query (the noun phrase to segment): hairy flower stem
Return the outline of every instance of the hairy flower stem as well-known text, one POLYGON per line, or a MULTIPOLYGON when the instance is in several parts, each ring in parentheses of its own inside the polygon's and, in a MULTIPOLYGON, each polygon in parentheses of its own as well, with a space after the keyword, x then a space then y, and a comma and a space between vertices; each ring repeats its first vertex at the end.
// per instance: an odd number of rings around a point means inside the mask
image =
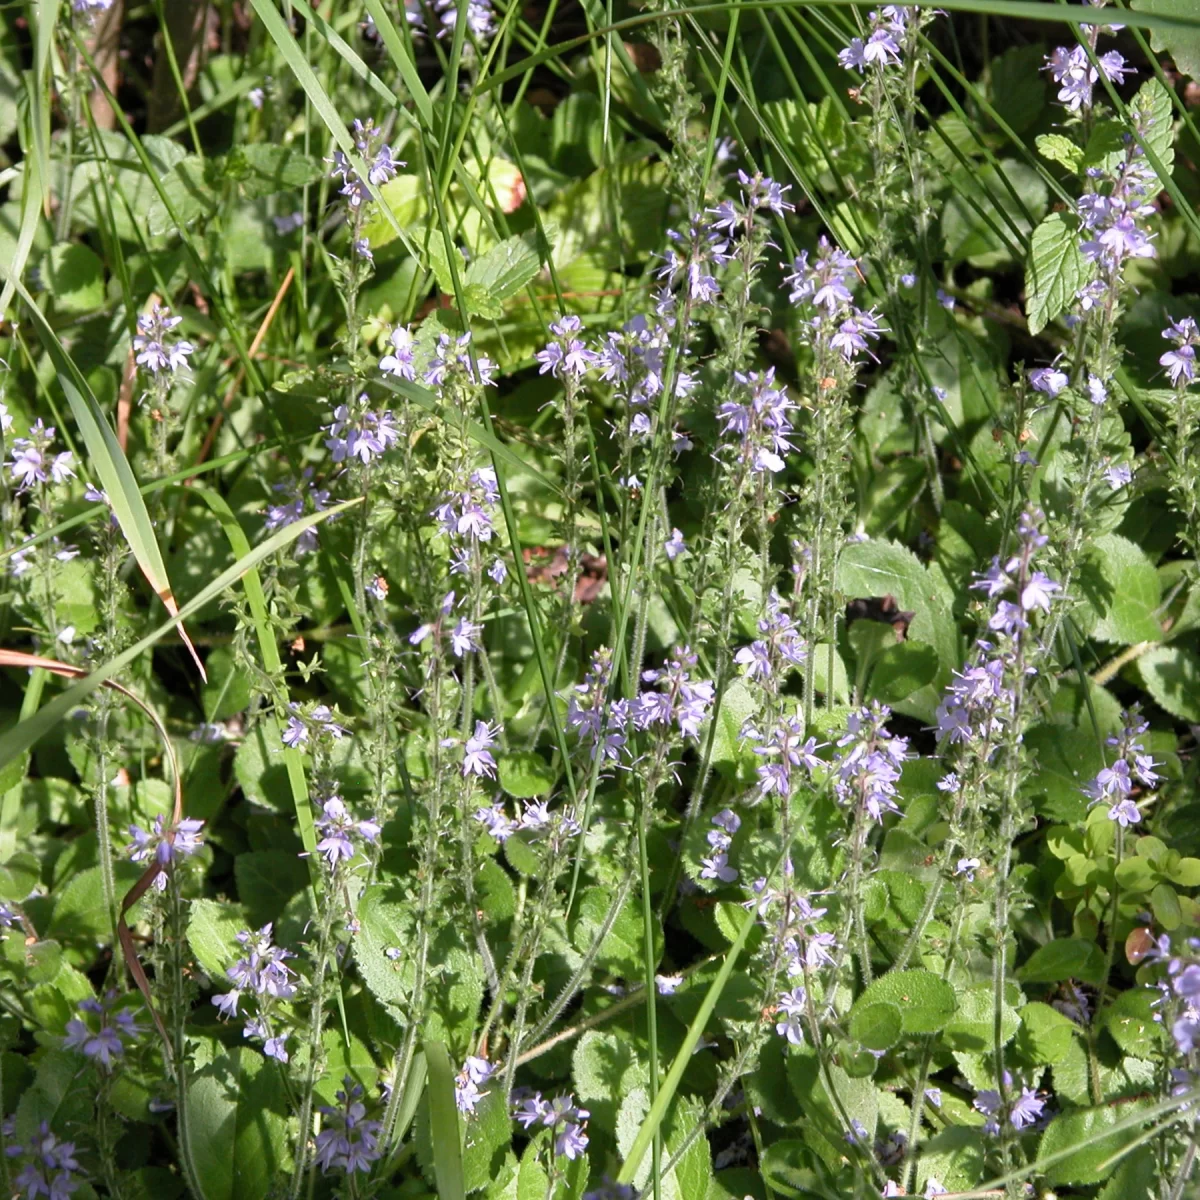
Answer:
POLYGON ((315 963, 311 989, 308 1047, 308 1060, 300 1096, 298 1134, 294 1169, 290 1193, 292 1200, 299 1198, 308 1166, 312 1126, 313 1095, 322 1053, 326 1003, 326 978, 331 949, 331 939, 334 917, 334 903, 341 881, 340 863, 332 873, 326 893, 317 942, 315 963))

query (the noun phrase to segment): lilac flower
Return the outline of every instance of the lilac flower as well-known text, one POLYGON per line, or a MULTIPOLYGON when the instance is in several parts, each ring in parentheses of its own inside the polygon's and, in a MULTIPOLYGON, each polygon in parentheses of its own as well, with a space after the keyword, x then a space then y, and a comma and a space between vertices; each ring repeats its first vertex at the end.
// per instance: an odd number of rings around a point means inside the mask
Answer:
POLYGON ((674 995, 683 982, 683 975, 675 975, 657 974, 655 977, 656 989, 660 995, 674 995))
POLYGON ((1195 380, 1195 346, 1200 343, 1200 331, 1195 320, 1189 316, 1179 321, 1171 321, 1167 328, 1162 331, 1162 337, 1175 343, 1175 349, 1167 351, 1160 357, 1159 362, 1167 371, 1172 386, 1177 388, 1189 386, 1195 380))
POLYGON ((549 1102, 544 1101, 540 1093, 526 1094, 521 1091, 513 1093, 512 1102, 514 1106, 513 1117, 527 1130, 539 1123, 556 1131, 555 1142, 555 1154, 566 1157, 573 1161, 585 1152, 589 1140, 585 1131, 587 1119, 591 1113, 577 1105, 572 1095, 566 1094, 558 1096, 549 1102))
POLYGON ((586 347, 584 343, 577 335, 582 330, 582 323, 576 315, 564 315, 548 327, 557 340, 552 341, 543 349, 537 352, 534 357, 541 365, 539 373, 544 374, 549 372, 559 377, 582 378, 590 369, 601 361, 600 355, 586 347))
POLYGON ((865 812, 875 820, 881 822, 884 812, 900 812, 895 800, 902 764, 908 757, 908 738, 896 737, 886 730, 885 723, 891 714, 888 707, 874 703, 869 707, 852 712, 847 720, 847 733, 836 743, 841 751, 833 764, 835 793, 842 802, 848 804, 862 804, 865 812))
POLYGON ((48 1123, 43 1120, 36 1135, 26 1146, 11 1140, 15 1132, 14 1118, 4 1120, 4 1133, 9 1142, 5 1149, 6 1156, 24 1160, 22 1168, 11 1181, 26 1200, 33 1200, 40 1195, 52 1200, 64 1200, 86 1180, 75 1157, 75 1143, 61 1142, 50 1131, 48 1123))
POLYGON ((357 852, 354 837, 374 844, 382 830, 376 822, 368 820, 356 821, 350 814, 340 796, 333 795, 322 804, 322 815, 315 820, 315 829, 323 836, 316 846, 317 852, 323 856, 331 870, 353 858, 357 852))
POLYGON ((346 729, 335 720, 333 712, 328 705, 320 704, 313 707, 305 714, 299 705, 293 702, 288 707, 292 711, 281 737, 284 744, 290 748, 296 748, 308 742, 311 736, 325 736, 337 741, 347 733, 346 729))
POLYGON ((171 315, 170 309, 155 303, 150 312, 141 314, 137 318, 138 333, 131 339, 136 363, 155 376, 166 380, 187 368, 189 358, 196 348, 190 341, 169 339, 167 335, 183 321, 181 317, 171 315))
POLYGON ((287 1039, 286 1035, 266 1037, 264 1044, 264 1054, 268 1057, 273 1058, 280 1062, 286 1064, 289 1060, 289 1055, 286 1047, 287 1039))
POLYGON ((664 544, 665 553, 670 561, 676 560, 687 548, 682 532, 677 528, 673 528, 670 536, 664 544))
POLYGON ((390 409, 377 412, 362 407, 368 398, 364 392, 359 398, 357 411, 352 413, 347 404, 335 407, 333 423, 326 427, 329 434, 324 443, 330 451, 332 461, 336 464, 356 459, 364 465, 383 454, 400 440, 400 433, 390 409))
POLYGON ((1020 1130, 1033 1124, 1040 1119, 1045 1105, 1044 1100, 1040 1099, 1032 1088, 1024 1087, 1021 1091, 1020 1095, 1014 1098, 1010 1106, 1010 1121, 1015 1129, 1020 1130))
POLYGON ((1132 470, 1128 464, 1118 464, 1108 467, 1105 471, 1105 478, 1114 491, 1132 483, 1132 470))
POLYGON ((975 878, 975 872, 981 864, 979 858, 967 857, 959 859, 955 867, 954 874, 957 876, 962 876, 969 882, 974 882, 975 878))
POLYGON ((728 865, 728 855, 724 852, 718 852, 707 858, 701 859, 701 865, 700 878, 705 879, 715 879, 725 883, 735 882, 738 877, 738 871, 728 865))
POLYGON ((379 369, 384 373, 410 381, 415 381, 416 375, 414 362, 415 352, 415 338, 407 326, 397 326, 390 334, 393 352, 380 358, 379 369))
POLYGON ((53 455, 49 453, 56 431, 54 427, 45 427, 40 417, 31 428, 29 438, 15 438, 12 443, 13 457, 8 464, 13 480, 18 483, 19 490, 26 491, 35 483, 61 483, 74 476, 74 457, 68 450, 53 455))
POLYGON ((456 657, 464 657, 467 653, 481 649, 481 644, 478 639, 478 635, 482 632, 482 626, 463 617, 459 620, 451 634, 451 644, 453 652, 456 657))
POLYGON ((500 726, 489 726, 485 721, 476 721, 474 734, 466 740, 463 767, 463 776, 473 775, 482 777, 495 778, 496 772, 496 762, 490 751, 495 745, 500 726))
POLYGON ((1021 593, 1020 600, 1021 608, 1027 611, 1037 608, 1048 613, 1054 593, 1060 590, 1060 585, 1040 571, 1035 571, 1029 579, 1021 593))
POLYGON ((371 186, 379 187, 391 180, 405 163, 394 158, 390 146, 382 141, 383 135, 370 118, 365 124, 356 118, 351 127, 355 140, 355 147, 365 163, 367 170, 366 181, 359 175, 358 170, 342 150, 334 150, 331 160, 331 178, 342 180, 343 185, 339 192, 346 197, 351 210, 357 210, 372 200, 371 186))
POLYGON ((1057 397, 1069 384, 1069 378, 1066 373, 1056 368, 1037 368, 1029 372, 1029 380, 1035 390, 1042 392, 1051 398, 1057 397))
POLYGON ((807 1011, 807 993, 804 987, 798 986, 790 991, 781 993, 777 999, 778 1010, 781 1015, 776 1025, 777 1034, 786 1038, 789 1043, 795 1046, 803 1045, 804 1039, 802 1020, 807 1011))
POLYGON ((343 1089, 336 1093, 337 1107, 319 1106, 318 1111, 325 1118, 322 1123, 323 1127, 316 1137, 315 1161, 325 1175, 338 1169, 351 1176, 357 1172, 367 1173, 383 1153, 378 1139, 383 1127, 380 1121, 367 1118, 367 1108, 362 1101, 363 1089, 348 1074, 343 1080, 343 1089))
MULTIPOLYGON (((273 532, 299 520, 309 511, 316 512, 324 511, 328 506, 330 495, 329 490, 311 486, 313 471, 312 467, 304 469, 298 482, 286 480, 274 485, 272 490, 283 498, 283 502, 270 505, 267 510, 264 527, 267 532, 273 532)), ((294 543, 296 554, 302 554, 315 550, 318 544, 318 532, 316 528, 310 528, 303 531, 294 543)))
POLYGON ((73 1018, 66 1024, 66 1035, 63 1042, 64 1049, 76 1050, 98 1063, 105 1072, 111 1071, 115 1059, 122 1058, 125 1048, 123 1038, 133 1041, 144 1030, 135 1023, 132 1010, 124 1008, 113 1011, 118 992, 110 990, 101 1001, 86 999, 78 1004, 79 1012, 86 1014, 85 1018, 73 1018))
POLYGON ((498 803, 488 807, 482 807, 476 810, 474 816, 475 820, 481 823, 490 835, 502 844, 514 832, 516 828, 505 812, 502 806, 498 803))
MULTIPOLYGON (((153 856, 160 866, 165 868, 173 864, 179 857, 188 857, 198 852, 201 847, 200 831, 205 823, 201 819, 183 818, 176 827, 164 831, 165 815, 160 813, 156 817, 151 831, 147 832, 137 825, 130 825, 127 830, 134 841, 125 849, 133 862, 146 862, 153 856)), ((165 872, 160 870, 152 883, 160 891, 166 888, 167 880, 165 872)))
POLYGON ((495 1073, 497 1068, 482 1057, 468 1056, 455 1080, 455 1099, 459 1111, 469 1115, 474 1113, 484 1094, 479 1089, 488 1082, 495 1073))

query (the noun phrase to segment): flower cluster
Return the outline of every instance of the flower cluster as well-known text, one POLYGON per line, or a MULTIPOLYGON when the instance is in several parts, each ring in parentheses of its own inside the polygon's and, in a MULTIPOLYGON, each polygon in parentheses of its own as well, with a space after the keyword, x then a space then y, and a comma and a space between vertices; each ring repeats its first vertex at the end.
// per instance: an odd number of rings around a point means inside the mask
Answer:
MULTIPOLYGON (((481 648, 479 636, 482 632, 482 625, 464 616, 460 618, 449 632, 452 654, 460 658, 481 648)), ((433 634, 440 638, 447 618, 452 614, 456 599, 456 592, 452 590, 444 597, 440 607, 438 619, 430 623, 423 623, 408 636, 410 645, 417 645, 433 634)))
POLYGON ((885 5, 879 10, 870 13, 871 29, 866 39, 855 37, 838 55, 839 64, 847 70, 855 70, 862 74, 872 67, 882 70, 902 63, 902 48, 911 15, 918 11, 914 8, 891 5, 885 5))
POLYGON ((718 880, 723 883, 733 883, 738 877, 738 871, 728 865, 728 852, 732 844, 732 836, 741 826, 741 819, 729 809, 724 809, 712 818, 712 824, 716 827, 707 834, 707 842, 711 848, 709 857, 701 859, 700 878, 711 880, 718 880))
POLYGON ((997 1089, 984 1089, 979 1091, 973 1101, 973 1107, 985 1116, 984 1130, 986 1134, 995 1135, 1000 1132, 1000 1122, 1006 1118, 1014 1130, 1020 1131, 1034 1124, 1041 1119, 1046 1101, 1039 1097, 1035 1089, 1023 1085, 1019 1092, 1015 1091, 1013 1078, 1006 1069, 1003 1073, 1004 1088, 1009 1093, 1007 1105, 997 1089))
POLYGON ((852 290, 860 274, 858 261, 822 237, 818 241, 816 260, 810 266, 807 251, 801 252, 792 262, 792 273, 784 279, 791 288, 789 301, 800 306, 806 317, 800 328, 800 335, 813 346, 819 369, 844 375, 861 353, 871 355, 869 345, 888 329, 881 324, 876 309, 863 310, 854 306, 852 290))
POLYGON ((502 843, 518 831, 537 836, 547 836, 556 844, 578 835, 581 829, 572 809, 562 809, 551 811, 547 801, 531 799, 524 802, 520 816, 514 822, 508 815, 503 804, 498 801, 475 810, 474 817, 495 840, 502 843))
POLYGON ((784 194, 790 189, 790 185, 782 185, 758 172, 751 176, 739 169, 737 175, 740 192, 740 205, 728 200, 707 211, 713 215, 712 228, 732 236, 740 231, 749 236, 758 213, 765 211, 779 217, 795 210, 795 206, 784 199, 784 194))
POLYGON ((795 452, 795 447, 789 439, 793 429, 789 414, 798 407, 787 398, 784 389, 774 387, 774 368, 769 368, 764 372, 735 373, 735 377, 749 392, 748 403, 728 401, 718 407, 717 416, 723 434, 736 457, 747 462, 753 473, 780 473, 786 468, 783 455, 795 452))
POLYGON ((673 325, 674 291, 682 287, 693 304, 713 304, 720 295, 720 286, 711 271, 731 261, 728 241, 722 227, 733 228, 743 219, 749 219, 749 210, 744 218, 728 201, 720 209, 716 210, 717 220, 710 223, 701 218, 692 221, 684 234, 671 228, 667 230, 667 236, 673 244, 662 257, 662 265, 653 272, 663 286, 659 301, 659 310, 673 325), (728 213, 722 212, 728 206, 728 213))
POLYGON ((40 417, 29 430, 29 438, 17 437, 12 440, 12 458, 7 464, 11 477, 21 491, 26 491, 36 483, 43 484, 52 481, 57 484, 74 477, 74 455, 68 451, 53 453, 51 449, 56 432, 55 427, 45 427, 40 417))
POLYGON ((698 740, 700 727, 706 717, 714 696, 714 685, 709 681, 693 681, 689 674, 697 662, 697 656, 685 645, 662 668, 642 671, 642 681, 657 685, 658 690, 642 690, 629 707, 629 719, 636 730, 665 729, 676 723, 681 737, 698 740))
POLYGON ((464 777, 473 776, 495 779, 497 765, 491 751, 496 745, 500 729, 499 725, 491 725, 481 720, 477 720, 473 734, 465 740, 462 772, 464 777))
MULTIPOLYGON (((466 15, 467 30, 471 37, 481 43, 495 34, 497 28, 493 9, 490 0, 468 0, 466 15)), ((428 7, 437 25, 436 37, 441 38, 452 35, 457 23, 458 11, 457 0, 430 0, 428 7)), ((405 0, 405 10, 408 23, 416 33, 426 33, 426 16, 421 0, 405 0)))
POLYGON ((770 760, 756 769, 759 798, 764 798, 774 793, 784 797, 790 796, 794 787, 792 773, 794 768, 802 767, 810 773, 822 763, 815 753, 821 747, 812 736, 806 737, 804 724, 797 716, 790 716, 782 719, 764 734, 749 721, 741 729, 742 737, 757 744, 753 752, 770 760))
POLYGON ((582 683, 575 686, 568 700, 567 721, 569 726, 577 731, 582 742, 589 747, 593 758, 598 750, 606 761, 618 762, 627 740, 624 730, 628 712, 628 704, 620 700, 610 706, 607 701, 607 691, 612 665, 612 651, 603 647, 595 652, 592 662, 582 683))
POLYGON ((1090 806, 1101 803, 1109 804, 1108 818, 1126 828, 1139 822, 1142 816, 1132 794, 1137 783, 1153 788, 1161 778, 1154 769, 1158 765, 1146 751, 1140 737, 1150 728, 1135 706, 1122 714, 1123 726, 1120 735, 1110 735, 1106 740, 1108 745, 1116 749, 1117 756, 1112 765, 1102 768, 1082 790, 1090 799, 1090 806))
POLYGON ((473 359, 469 348, 472 340, 472 335, 469 330, 455 339, 446 333, 440 334, 433 354, 422 375, 422 381, 432 389, 442 392, 451 381, 461 381, 477 387, 485 387, 494 385, 496 364, 484 354, 476 354, 473 359))
POLYGON ((346 404, 335 407, 333 421, 327 428, 328 434, 324 444, 330 451, 333 463, 338 464, 356 459, 364 465, 383 454, 401 438, 391 410, 374 411, 367 406, 368 397, 363 393, 353 411, 346 404))
POLYGON ((554 1153, 572 1160, 580 1157, 586 1150, 589 1140, 586 1130, 586 1122, 590 1111, 577 1106, 573 1094, 558 1095, 552 1101, 544 1101, 540 1092, 531 1092, 527 1089, 519 1089, 510 1097, 514 1118, 527 1132, 539 1125, 555 1131, 554 1153))
POLYGON ((891 714, 887 706, 874 703, 849 715, 845 735, 837 741, 838 753, 832 765, 835 793, 845 805, 860 805, 873 820, 882 821, 884 812, 898 812, 896 784, 899 780, 904 761, 910 757, 907 738, 892 735, 884 726, 891 714))
POLYGON ((98 1063, 105 1072, 110 1071, 115 1060, 123 1057, 125 1046, 123 1039, 133 1042, 144 1030, 135 1021, 133 1011, 127 1007, 115 1008, 119 994, 114 989, 108 991, 101 1001, 89 997, 79 1003, 78 1010, 85 1016, 72 1018, 66 1025, 66 1035, 63 1042, 64 1049, 77 1050, 86 1057, 98 1063))
POLYGON ((1200 331, 1194 318, 1186 317, 1178 321, 1171 320, 1167 328, 1162 331, 1162 337, 1174 343, 1174 349, 1163 352, 1158 361, 1167 371, 1172 387, 1180 389, 1189 386, 1195 379, 1196 346, 1200 343, 1200 331))
MULTIPOLYGON (((304 468, 299 483, 289 480, 274 484, 272 491, 281 498, 267 508, 264 526, 267 533, 272 533, 302 518, 307 511, 322 512, 328 505, 330 495, 329 490, 311 486, 313 468, 304 468)), ((318 545, 318 530, 314 527, 303 531, 293 543, 297 555, 313 551, 318 545)))
POLYGON ((333 740, 338 740, 347 733, 346 728, 337 722, 333 709, 323 703, 306 709, 293 701, 289 706, 291 714, 281 736, 284 745, 294 749, 307 744, 312 737, 322 738, 327 737, 333 740))
POLYGON ((166 817, 161 813, 156 816, 151 831, 147 831, 136 825, 130 825, 128 831, 133 840, 127 848, 127 853, 134 862, 147 862, 152 856, 162 869, 154 877, 153 886, 160 891, 165 889, 167 882, 166 869, 180 858, 194 855, 201 847, 200 831, 205 823, 201 820, 185 817, 174 828, 166 829, 166 817))
POLYGON ((75 1157, 75 1144, 68 1142, 60 1142, 51 1131, 47 1122, 42 1120, 36 1135, 25 1145, 12 1140, 15 1133, 15 1118, 6 1118, 3 1129, 7 1142, 5 1156, 22 1161, 21 1168, 12 1182, 28 1200, 44 1195, 49 1200, 64 1200, 86 1181, 75 1157))
POLYGON ((557 377, 579 379, 600 362, 600 355, 589 349, 578 335, 582 330, 582 323, 579 317, 574 315, 564 315, 548 327, 555 338, 533 356, 540 365, 539 374, 551 373, 557 377))
POLYGON ((469 1115, 474 1113, 484 1094, 481 1090, 496 1072, 497 1067, 482 1057, 468 1056, 455 1081, 455 1099, 458 1110, 469 1115))
POLYGON ((315 819, 315 828, 321 839, 316 846, 317 852, 322 855, 331 870, 354 857, 359 848, 356 842, 366 842, 375 843, 381 831, 379 824, 370 820, 357 820, 349 813, 341 796, 333 795, 322 804, 322 815, 315 819))
POLYGON ((468 552, 479 548, 480 543, 491 542, 494 532, 494 516, 500 496, 496 474, 491 467, 482 467, 472 471, 465 485, 459 490, 445 493, 440 504, 435 508, 432 514, 449 538, 456 557, 450 573, 468 573, 468 569, 458 565, 470 561, 468 552))
POLYGON ((343 1080, 343 1089, 336 1093, 338 1107, 319 1105, 318 1110, 324 1118, 323 1127, 316 1137, 315 1161, 325 1174, 338 1170, 352 1176, 355 1172, 367 1173, 383 1153, 378 1139, 383 1127, 380 1121, 367 1118, 367 1109, 362 1099, 365 1090, 348 1075, 343 1080))
POLYGON ((356 149, 368 167, 365 181, 346 154, 340 149, 333 151, 331 177, 342 182, 340 194, 345 195, 351 210, 359 210, 372 199, 370 185, 379 187, 391 180, 405 163, 394 158, 389 144, 383 141, 383 134, 369 118, 365 124, 357 118, 352 125, 356 149))
POLYGON ((243 1031, 244 1037, 264 1041, 264 1054, 284 1063, 288 1062, 287 1035, 272 1032, 271 1013, 277 1003, 290 1000, 296 994, 295 973, 286 964, 286 959, 294 957, 293 953, 272 944, 272 924, 268 924, 257 931, 240 931, 236 939, 245 949, 247 954, 226 971, 235 988, 229 992, 212 996, 212 1001, 221 1016, 229 1020, 239 1016, 238 1005, 247 993, 257 1001, 258 1016, 246 1020, 243 1031))
POLYGON ((189 358, 195 351, 194 345, 189 341, 168 336, 183 321, 180 316, 171 314, 169 308, 155 303, 150 312, 139 315, 137 319, 138 332, 132 340, 136 363, 152 375, 161 380, 168 380, 187 368, 189 358))
POLYGON ((777 592, 773 590, 768 598, 766 613, 757 623, 758 631, 762 636, 735 653, 734 660, 743 670, 748 679, 761 681, 765 684, 776 679, 781 672, 804 663, 807 656, 807 647, 798 630, 796 623, 785 609, 777 592))

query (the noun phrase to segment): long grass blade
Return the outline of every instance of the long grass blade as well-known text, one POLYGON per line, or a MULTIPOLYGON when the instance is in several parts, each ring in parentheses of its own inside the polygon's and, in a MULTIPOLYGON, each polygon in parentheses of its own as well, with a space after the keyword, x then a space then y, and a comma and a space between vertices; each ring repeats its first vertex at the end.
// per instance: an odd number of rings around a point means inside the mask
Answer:
POLYGON ((427 1093, 430 1118, 430 1134, 433 1147, 434 1164, 439 1200, 465 1200, 465 1188, 461 1127, 455 1099, 454 1071, 445 1045, 439 1041, 427 1040, 424 1045, 428 1074, 427 1093))

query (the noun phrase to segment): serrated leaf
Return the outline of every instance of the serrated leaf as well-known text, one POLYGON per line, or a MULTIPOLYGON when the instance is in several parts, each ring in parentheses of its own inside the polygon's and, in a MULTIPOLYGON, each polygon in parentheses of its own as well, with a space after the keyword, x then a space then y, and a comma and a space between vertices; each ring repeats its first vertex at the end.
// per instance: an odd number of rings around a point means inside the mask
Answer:
POLYGON ((955 1014, 958 1004, 954 989, 951 985, 929 970, 913 969, 890 972, 871 983, 855 1002, 851 1010, 851 1021, 862 1010, 880 1002, 897 1005, 902 1015, 903 1032, 910 1034, 937 1032, 955 1014))
POLYGON ((1059 938, 1039 947, 1016 972, 1018 979, 1028 983, 1051 983, 1074 979, 1095 984, 1099 983, 1104 971, 1104 955, 1096 944, 1079 938, 1059 938))
POLYGON ((191 1077, 188 1088, 187 1157, 195 1171, 203 1200, 238 1200, 242 1197, 268 1195, 275 1179, 288 1166, 287 1099, 281 1075, 258 1051, 240 1045, 215 1056, 209 1065, 191 1077))
POLYGON ((887 1050, 899 1040, 903 1030, 903 1016, 898 1005, 889 1001, 881 1000, 854 1009, 849 1026, 851 1037, 867 1049, 878 1052, 887 1050))
POLYGON ((1200 723, 1200 656, 1185 647, 1172 645, 1153 648, 1138 659, 1137 668, 1146 689, 1157 703, 1170 714, 1187 723, 1200 723))
POLYGON ((1078 243, 1078 232, 1063 213, 1051 213, 1035 228, 1031 236, 1026 275, 1026 311, 1030 333, 1035 335, 1065 311, 1085 279, 1085 267, 1078 243))
POLYGON ((1074 1151, 1053 1162, 1045 1165, 1041 1172, 1049 1183, 1081 1185, 1100 1182, 1107 1178, 1113 1156, 1124 1146, 1138 1139, 1142 1132, 1137 1124, 1113 1133, 1112 1127, 1133 1117, 1139 1109, 1149 1107, 1149 1101, 1134 1101, 1128 1104, 1085 1109, 1063 1114, 1053 1119, 1041 1140, 1038 1157, 1040 1162, 1065 1151, 1074 1151))
POLYGON ((500 757, 497 764, 499 784, 506 793, 516 798, 523 799, 549 795, 558 776, 556 771, 538 754, 530 752, 518 752, 500 757))
MULTIPOLYGON (((1175 28, 1167 30, 1152 30, 1150 36, 1151 44, 1155 51, 1169 53, 1180 72, 1200 82, 1200 29, 1175 28)), ((1138 12, 1169 17, 1194 19, 1196 12, 1194 0, 1131 0, 1130 7, 1138 12)))
POLYGON ((533 278, 540 266, 538 254, 527 237, 514 236, 500 242, 475 259, 467 266, 465 281, 468 286, 478 286, 494 301, 499 302, 516 295, 533 278))
POLYGON ((298 190, 319 178, 322 169, 318 163, 295 147, 265 143, 257 143, 240 147, 236 163, 230 164, 233 173, 248 196, 257 197, 284 191, 298 190))
POLYGON ((1101 640, 1127 645, 1162 639, 1162 628, 1154 613, 1162 600, 1157 570, 1147 555, 1137 544, 1117 534, 1109 533, 1094 540, 1093 545, 1108 592, 1108 607, 1094 627, 1091 635, 1101 640))
POLYGON ((225 983, 227 970, 239 957, 239 944, 236 939, 236 934, 248 927, 240 905, 205 899, 191 901, 188 911, 187 938, 196 960, 214 983, 225 983))
POLYGON ((922 688, 931 683, 937 674, 938 662, 934 648, 928 644, 907 641, 886 647, 876 659, 867 690, 868 697, 891 705, 909 699, 922 688))

